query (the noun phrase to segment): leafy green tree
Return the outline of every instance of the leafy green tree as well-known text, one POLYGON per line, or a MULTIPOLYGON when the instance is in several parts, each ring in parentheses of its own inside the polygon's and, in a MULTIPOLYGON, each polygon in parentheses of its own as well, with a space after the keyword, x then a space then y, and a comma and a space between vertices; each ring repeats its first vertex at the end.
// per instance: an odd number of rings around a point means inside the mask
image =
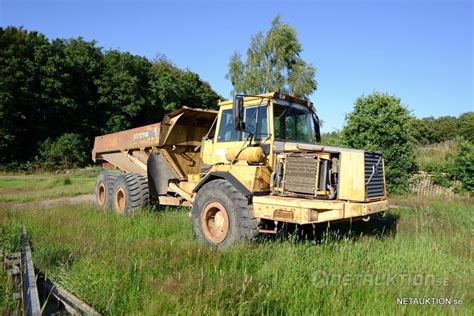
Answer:
POLYGON ((154 103, 151 97, 150 85, 151 73, 151 64, 146 58, 132 55, 129 53, 123 53, 116 50, 113 50, 106 53, 104 57, 105 66, 102 75, 96 82, 99 96, 98 103, 102 112, 105 116, 105 124, 103 127, 103 132, 115 132, 140 125, 142 117, 153 114, 154 103))
POLYGON ((456 117, 450 116, 444 116, 438 118, 433 121, 434 128, 434 138, 439 142, 454 139, 458 135, 457 126, 457 121, 456 117))
POLYGON ((36 32, 29 32, 20 28, 9 27, 5 29, 0 29, 0 116, 2 123, 0 129, 0 146, 5 154, 0 158, 0 163, 15 161, 26 161, 37 155, 38 145, 48 137, 56 137, 66 132, 77 132, 84 133, 89 137, 97 132, 97 109, 93 107, 97 99, 96 87, 94 81, 101 70, 102 55, 100 49, 95 47, 95 42, 86 42, 81 39, 48 41, 44 35, 36 32))
POLYGON ((410 174, 415 168, 412 133, 412 121, 408 109, 401 105, 399 98, 383 93, 375 92, 367 96, 358 97, 355 102, 354 110, 346 116, 346 123, 342 131, 343 138, 345 143, 348 147, 382 152, 384 156, 386 176, 388 187, 390 191, 404 191, 408 189, 408 181, 410 174))
POLYGON ((470 143, 474 143, 474 112, 469 112, 462 114, 458 119, 458 130, 459 136, 463 137, 466 140, 472 142, 470 143))
POLYGON ((474 192, 474 144, 467 141, 463 141, 459 143, 458 152, 455 154, 453 168, 452 172, 455 178, 461 182, 464 189, 472 193, 474 192))
POLYGON ((83 136, 73 133, 66 133, 53 140, 49 138, 44 141, 40 147, 40 153, 45 165, 46 169, 53 169, 57 168, 68 169, 78 167, 82 167, 86 165, 90 162, 89 151, 89 143, 83 136))
POLYGON ((319 142, 323 145, 331 146, 340 147, 344 145, 344 143, 341 132, 339 131, 332 131, 334 132, 324 133, 321 136, 321 142, 319 142))
POLYGON ((49 101, 46 97, 42 85, 41 66, 37 60, 50 53, 50 44, 44 35, 34 32, 29 32, 21 28, 8 27, 4 29, 0 27, 0 116, 1 120, 0 129, 0 148, 2 152, 0 163, 31 159, 36 153, 36 143, 41 137, 41 131, 39 127, 45 119, 45 110, 49 101))
POLYGON ((276 16, 272 22, 271 28, 265 33, 259 32, 252 37, 250 46, 247 52, 247 58, 243 62, 240 53, 235 53, 230 57, 229 68, 226 78, 230 80, 234 88, 235 93, 257 94, 268 92, 277 91, 305 98, 317 89, 317 83, 315 79, 316 71, 315 67, 305 62, 301 57, 302 47, 297 38, 296 30, 288 24, 282 22, 280 16, 276 16))
POLYGON ((198 75, 190 71, 181 70, 165 57, 161 56, 153 61, 152 70, 152 78, 150 83, 154 99, 161 104, 161 110, 158 114, 158 118, 161 119, 165 112, 173 111, 184 105, 192 107, 211 108, 216 108, 218 100, 221 98, 210 86, 207 82, 203 81, 198 75))
POLYGON ((420 119, 416 118, 412 118, 413 135, 414 141, 418 144, 422 145, 434 143, 438 142, 438 138, 435 138, 435 133, 433 121, 433 118, 424 118, 420 119))

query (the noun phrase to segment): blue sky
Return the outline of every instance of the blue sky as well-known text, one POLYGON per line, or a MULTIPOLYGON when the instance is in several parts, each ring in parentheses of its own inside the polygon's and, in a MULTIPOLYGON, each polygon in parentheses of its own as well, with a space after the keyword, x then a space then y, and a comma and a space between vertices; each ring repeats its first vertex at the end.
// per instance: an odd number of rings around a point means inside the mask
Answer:
POLYGON ((107 1, 44 1, 0 0, 0 26, 23 26, 27 29, 40 31, 50 38, 68 38, 80 36, 88 40, 95 39, 103 49, 117 49, 152 58, 158 53, 164 54, 180 67, 196 72, 224 97, 230 97, 231 85, 225 78, 229 58, 234 51, 246 52, 252 35, 258 31, 268 29, 273 18, 279 13, 283 20, 295 27, 303 47, 302 57, 317 68, 318 90, 311 97, 324 124, 323 131, 331 131, 342 127, 345 114, 351 111, 355 98, 376 90, 397 95, 417 117, 452 115, 474 110, 473 67, 473 45, 474 14, 473 1, 441 0, 384 0, 282 1, 257 0, 251 1, 127 1, 123 0, 107 1))

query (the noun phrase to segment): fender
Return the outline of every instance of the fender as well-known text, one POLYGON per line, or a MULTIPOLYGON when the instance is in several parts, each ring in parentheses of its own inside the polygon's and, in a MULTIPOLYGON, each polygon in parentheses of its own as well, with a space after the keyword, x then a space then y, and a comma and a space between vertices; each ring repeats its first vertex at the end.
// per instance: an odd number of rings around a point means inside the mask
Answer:
POLYGON ((169 166, 168 164, 159 153, 154 153, 149 156, 147 163, 147 171, 148 183, 150 198, 156 200, 161 195, 166 195, 168 190, 168 185, 170 180, 177 179, 178 177, 169 166))
POLYGON ((246 197, 250 205, 253 196, 253 192, 250 191, 231 174, 227 172, 218 171, 214 171, 207 174, 198 184, 193 190, 193 192, 198 192, 199 189, 205 184, 213 180, 218 179, 225 179, 231 184, 242 194, 246 197))

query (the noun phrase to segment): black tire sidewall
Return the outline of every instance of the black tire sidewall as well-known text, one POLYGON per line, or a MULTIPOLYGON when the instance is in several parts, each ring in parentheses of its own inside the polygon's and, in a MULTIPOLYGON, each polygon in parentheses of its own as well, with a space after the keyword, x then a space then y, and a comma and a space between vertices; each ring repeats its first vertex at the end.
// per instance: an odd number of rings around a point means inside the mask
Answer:
POLYGON ((129 215, 144 207, 148 205, 149 199, 147 182, 145 177, 141 175, 132 173, 126 173, 117 178, 116 182, 113 189, 113 197, 111 203, 114 210, 117 214, 122 215, 129 215), (116 201, 117 193, 121 189, 124 191, 125 205, 123 212, 120 212, 116 205, 116 201))
POLYGON ((113 190, 116 179, 120 176, 120 174, 108 171, 102 171, 98 176, 96 181, 95 194, 95 200, 96 206, 100 209, 108 209, 112 207, 113 201, 113 190), (103 205, 100 205, 98 201, 99 188, 103 183, 105 190, 105 200, 103 205))
POLYGON ((130 209, 130 203, 129 198, 130 194, 128 185, 124 175, 123 175, 118 178, 117 179, 113 189, 113 198, 111 202, 112 207, 115 212, 119 215, 128 215, 130 212, 129 207, 130 209), (119 189, 123 189, 125 196, 125 207, 123 212, 119 211, 116 205, 116 199, 117 193, 119 189))
POLYGON ((192 211, 192 224, 194 233, 197 238, 205 243, 206 245, 215 246, 219 248, 224 248, 229 246, 240 240, 242 235, 240 230, 238 213, 239 209, 238 205, 233 201, 231 192, 227 192, 228 182, 224 180, 214 180, 204 185, 199 191, 193 204, 192 211), (202 221, 201 222, 202 213, 206 206, 213 202, 217 202, 223 205, 227 213, 229 221, 229 228, 228 233, 225 239, 219 243, 215 243, 207 238, 203 232, 202 221))

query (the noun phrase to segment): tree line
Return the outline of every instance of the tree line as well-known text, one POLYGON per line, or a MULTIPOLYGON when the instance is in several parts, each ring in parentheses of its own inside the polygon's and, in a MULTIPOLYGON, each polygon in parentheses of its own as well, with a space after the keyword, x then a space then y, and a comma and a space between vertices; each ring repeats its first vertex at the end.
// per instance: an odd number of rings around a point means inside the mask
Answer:
POLYGON ((444 116, 437 118, 430 117, 422 118, 414 118, 412 123, 413 127, 413 133, 414 139, 417 144, 424 145, 433 144, 455 139, 456 138, 463 138, 473 143, 474 143, 474 112, 466 112, 457 117, 451 116, 444 116))
POLYGON ((165 114, 184 105, 207 108, 215 107, 220 96, 204 81, 196 73, 178 68, 164 56, 160 56, 153 60, 117 50, 105 50, 97 45, 96 41, 87 41, 81 38, 65 39, 49 39, 41 33, 16 27, 0 28, 0 151, 0 165, 16 167, 21 163, 43 160, 47 157, 67 155, 72 149, 79 152, 75 164, 80 165, 90 162, 89 155, 92 142, 95 136, 160 121, 165 114))

